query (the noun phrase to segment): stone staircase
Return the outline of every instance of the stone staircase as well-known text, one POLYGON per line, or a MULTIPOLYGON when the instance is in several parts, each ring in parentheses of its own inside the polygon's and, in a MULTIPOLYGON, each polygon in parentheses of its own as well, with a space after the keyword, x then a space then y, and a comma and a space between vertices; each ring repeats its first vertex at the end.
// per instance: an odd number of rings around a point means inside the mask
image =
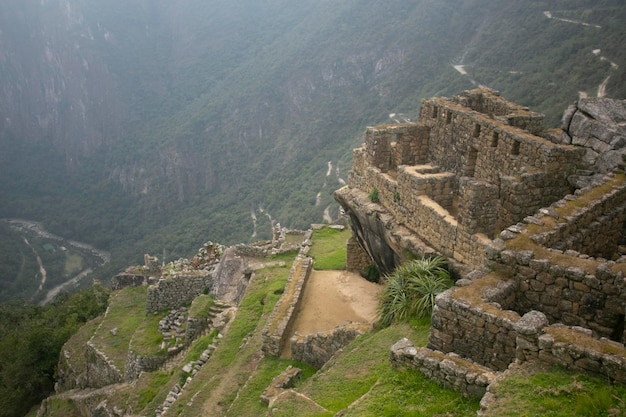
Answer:
MULTIPOLYGON (((218 344, 222 337, 222 332, 225 332, 235 313, 236 308, 228 303, 217 299, 209 309, 209 313, 205 321, 205 325, 203 330, 197 334, 196 338, 188 341, 187 346, 191 345, 195 339, 202 337, 210 333, 214 330, 218 331, 217 335, 208 344, 206 348, 201 354, 198 360, 189 362, 182 366, 182 371, 186 378, 182 385, 178 383, 173 386, 164 401, 155 411, 155 417, 161 417, 167 415, 167 411, 171 408, 183 391, 210 358, 216 349, 218 344)), ((180 366, 181 355, 184 355, 186 351, 182 350, 176 357, 177 363, 172 365, 169 369, 180 366)))

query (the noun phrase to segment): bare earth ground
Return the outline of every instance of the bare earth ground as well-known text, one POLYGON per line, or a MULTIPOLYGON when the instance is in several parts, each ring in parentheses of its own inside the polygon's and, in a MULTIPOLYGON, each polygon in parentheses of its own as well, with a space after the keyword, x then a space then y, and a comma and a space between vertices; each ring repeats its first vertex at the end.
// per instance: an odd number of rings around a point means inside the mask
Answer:
POLYGON ((331 329, 347 321, 372 323, 375 318, 378 295, 383 287, 365 280, 357 274, 345 271, 317 271, 313 270, 304 291, 301 307, 294 324, 293 331, 305 335, 331 329))

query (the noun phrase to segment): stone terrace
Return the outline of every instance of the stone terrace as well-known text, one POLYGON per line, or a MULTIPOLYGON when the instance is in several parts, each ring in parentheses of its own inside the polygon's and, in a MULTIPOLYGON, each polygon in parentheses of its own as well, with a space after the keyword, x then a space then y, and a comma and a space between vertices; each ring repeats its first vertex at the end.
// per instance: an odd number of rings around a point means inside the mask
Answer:
POLYGON ((348 245, 348 268, 362 271, 368 260, 385 274, 411 256, 426 257, 438 254, 446 257, 457 280, 456 286, 437 297, 428 349, 415 349, 409 341, 399 341, 391 350, 392 363, 413 368, 446 385, 471 395, 483 395, 492 379, 490 371, 503 372, 513 363, 537 361, 601 375, 626 384, 625 316, 626 312, 626 176, 623 172, 626 103, 618 100, 600 103, 578 102, 566 121, 578 117, 576 123, 567 122, 566 131, 544 132, 542 115, 503 100, 495 91, 480 89, 465 92, 455 98, 433 98, 422 101, 418 123, 371 127, 366 130, 364 146, 355 150, 349 184, 334 195, 350 217, 354 237, 348 245), (585 143, 597 144, 600 139, 608 150, 604 155, 599 146, 586 147, 585 143), (594 113, 601 108, 610 108, 610 117, 594 113), (598 120, 606 124, 611 117, 615 122, 602 130, 598 120))

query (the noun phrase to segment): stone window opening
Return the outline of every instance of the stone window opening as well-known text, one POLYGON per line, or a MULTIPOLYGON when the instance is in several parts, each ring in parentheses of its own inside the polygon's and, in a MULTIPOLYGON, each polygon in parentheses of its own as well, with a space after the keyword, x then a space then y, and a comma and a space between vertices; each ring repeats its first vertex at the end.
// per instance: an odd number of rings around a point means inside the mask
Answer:
POLYGON ((398 140, 398 135, 396 134, 392 134, 390 138, 390 142, 392 143, 396 143, 398 140))
POLYGON ((511 155, 519 155, 520 151, 520 141, 514 139, 511 150, 511 155))
POLYGON ((470 147, 468 154, 467 164, 466 167, 465 172, 465 176, 470 177, 474 177, 478 152, 477 148, 473 147, 470 147))
POLYGON ((448 111, 446 115, 446 124, 450 124, 452 120, 452 112, 448 111))
POLYGON ((432 118, 437 118, 438 114, 438 107, 436 106, 433 107, 432 118))
POLYGON ((472 137, 477 138, 480 136, 481 129, 481 125, 479 124, 475 124, 474 127, 472 135, 472 137))
POLYGON ((616 341, 622 343, 626 341, 624 335, 625 315, 623 314, 619 314, 617 321, 617 323, 611 336, 611 340, 616 341))
POLYGON ((499 133, 494 131, 492 136, 491 147, 494 148, 498 146, 499 138, 499 133))

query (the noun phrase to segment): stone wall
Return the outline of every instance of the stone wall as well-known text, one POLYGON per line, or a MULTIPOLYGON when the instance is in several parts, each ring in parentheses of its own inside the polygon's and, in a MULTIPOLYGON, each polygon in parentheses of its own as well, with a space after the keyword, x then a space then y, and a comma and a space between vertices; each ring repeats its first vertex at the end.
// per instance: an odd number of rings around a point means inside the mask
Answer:
POLYGON ((130 350, 129 350, 125 364, 124 377, 126 381, 131 382, 137 379, 141 372, 152 372, 160 369, 167 360, 167 355, 147 356, 141 356, 130 350))
POLYGON ((150 277, 144 274, 136 274, 127 272, 123 272, 114 276, 111 280, 111 289, 114 291, 119 290, 126 287, 130 287, 147 286, 150 277))
MULTIPOLYGON (((567 214, 564 222, 560 222, 555 228, 542 234, 534 239, 540 245, 560 250, 573 250, 594 257, 604 257, 610 259, 614 258, 618 251, 618 245, 626 218, 626 182, 613 188, 609 188, 606 193, 599 193, 590 189, 597 197, 584 206, 567 214), (600 235, 603 239, 597 239, 600 235)), ((576 201, 576 196, 569 196, 567 200, 576 201)), ((558 205, 568 205, 564 201, 558 205)), ((599 187, 603 192, 605 187, 599 187)), ((578 193, 583 194, 584 190, 578 193)))
MULTIPOLYGON (((483 283, 479 283, 478 289, 471 286, 460 288, 454 288, 439 295, 436 300, 436 305, 433 312, 428 347, 446 353, 453 352, 465 358, 470 358, 477 363, 496 370, 505 370, 515 358, 517 333, 516 324, 522 319, 517 313, 503 310, 482 300, 483 283)), ((486 280, 485 285, 489 282, 494 282, 494 278, 490 276, 477 281, 486 280)))
POLYGON ((518 348, 522 357, 535 357, 544 362, 562 366, 568 369, 581 372, 588 372, 601 375, 615 382, 626 384, 626 351, 623 344, 605 339, 597 339, 592 337, 590 330, 578 327, 558 326, 550 326, 538 339, 536 345, 529 345, 526 349, 518 348))
POLYGON ((351 237, 348 241, 346 245, 346 270, 352 272, 362 274, 367 268, 367 267, 372 265, 372 261, 354 238, 355 237, 351 237))
POLYGON ((212 284, 212 276, 208 273, 193 275, 175 275, 160 278, 155 284, 148 287, 147 290, 146 311, 150 313, 177 308, 191 302, 196 297, 211 288, 212 284))
POLYGON ((319 369, 338 351, 354 340, 358 336, 369 332, 373 329, 371 324, 348 322, 333 329, 308 335, 300 335, 296 333, 290 340, 291 359, 307 364, 317 369, 319 369))
POLYGON ((624 202, 626 198, 626 185, 623 174, 608 177, 603 185, 578 192, 576 196, 571 195, 553 204, 534 216, 526 218, 524 223, 509 228, 501 233, 504 241, 493 243, 500 250, 490 251, 489 260, 492 267, 505 271, 520 284, 514 308, 519 311, 539 310, 546 314, 550 322, 589 328, 600 337, 606 337, 622 341, 624 333, 616 334, 623 325, 626 301, 626 285, 624 278, 626 263, 597 258, 570 249, 562 252, 560 245, 563 241, 580 240, 578 248, 596 254, 600 242, 617 258, 616 251, 624 222, 624 202), (589 230, 594 230, 601 234, 591 237, 589 230), (554 244, 560 246, 555 249, 544 245, 554 244))
POLYGON ((94 346, 92 342, 86 342, 85 359, 86 364, 85 369, 85 377, 84 379, 86 386, 93 388, 100 388, 105 386, 122 382, 125 379, 122 373, 108 357, 94 346))
POLYGON ((458 281, 456 286, 437 297, 428 347, 445 352, 452 352, 495 370, 505 370, 512 361, 538 360, 580 371, 592 372, 623 382, 626 369, 624 322, 626 299, 626 263, 597 258, 571 250, 564 251, 543 246, 538 243, 560 242, 571 233, 575 235, 592 223, 599 223, 594 230, 607 230, 603 238, 608 248, 616 244, 605 239, 616 238, 608 230, 623 223, 625 175, 607 175, 604 184, 569 195, 519 224, 508 228, 488 247, 487 254, 490 273, 476 273, 458 281))
MULTIPOLYGON (((542 129, 542 116, 502 99, 493 91, 483 89, 469 91, 451 99, 441 98, 426 99, 422 102, 418 124, 386 125, 366 128, 364 147, 355 150, 348 191, 359 190, 369 194, 376 189, 379 205, 393 216, 391 227, 403 225, 445 257, 476 266, 484 262, 485 245, 505 227, 514 224, 572 191, 568 180, 581 165, 585 149, 554 143, 537 135, 542 129)), ((373 259, 381 270, 387 271, 390 266, 377 263, 379 259, 373 259)), ((352 207, 341 204, 349 215, 352 207)), ((396 253, 396 260, 403 257, 396 253)), ((362 247, 368 246, 359 240, 362 247)))
POLYGON ((294 312, 298 309, 301 302, 304 289, 309 277, 313 264, 313 259, 302 255, 298 255, 293 264, 284 291, 276 305, 265 327, 262 332, 262 351, 266 354, 272 356, 280 356, 283 349, 287 342, 295 317, 294 312))
POLYGON ((438 382, 443 386, 469 396, 482 397, 485 393, 488 386, 496 379, 496 373, 488 368, 462 358, 455 354, 447 354, 425 348, 417 348, 405 337, 393 345, 390 350, 390 361, 393 366, 413 369, 422 373, 427 377, 438 382))

